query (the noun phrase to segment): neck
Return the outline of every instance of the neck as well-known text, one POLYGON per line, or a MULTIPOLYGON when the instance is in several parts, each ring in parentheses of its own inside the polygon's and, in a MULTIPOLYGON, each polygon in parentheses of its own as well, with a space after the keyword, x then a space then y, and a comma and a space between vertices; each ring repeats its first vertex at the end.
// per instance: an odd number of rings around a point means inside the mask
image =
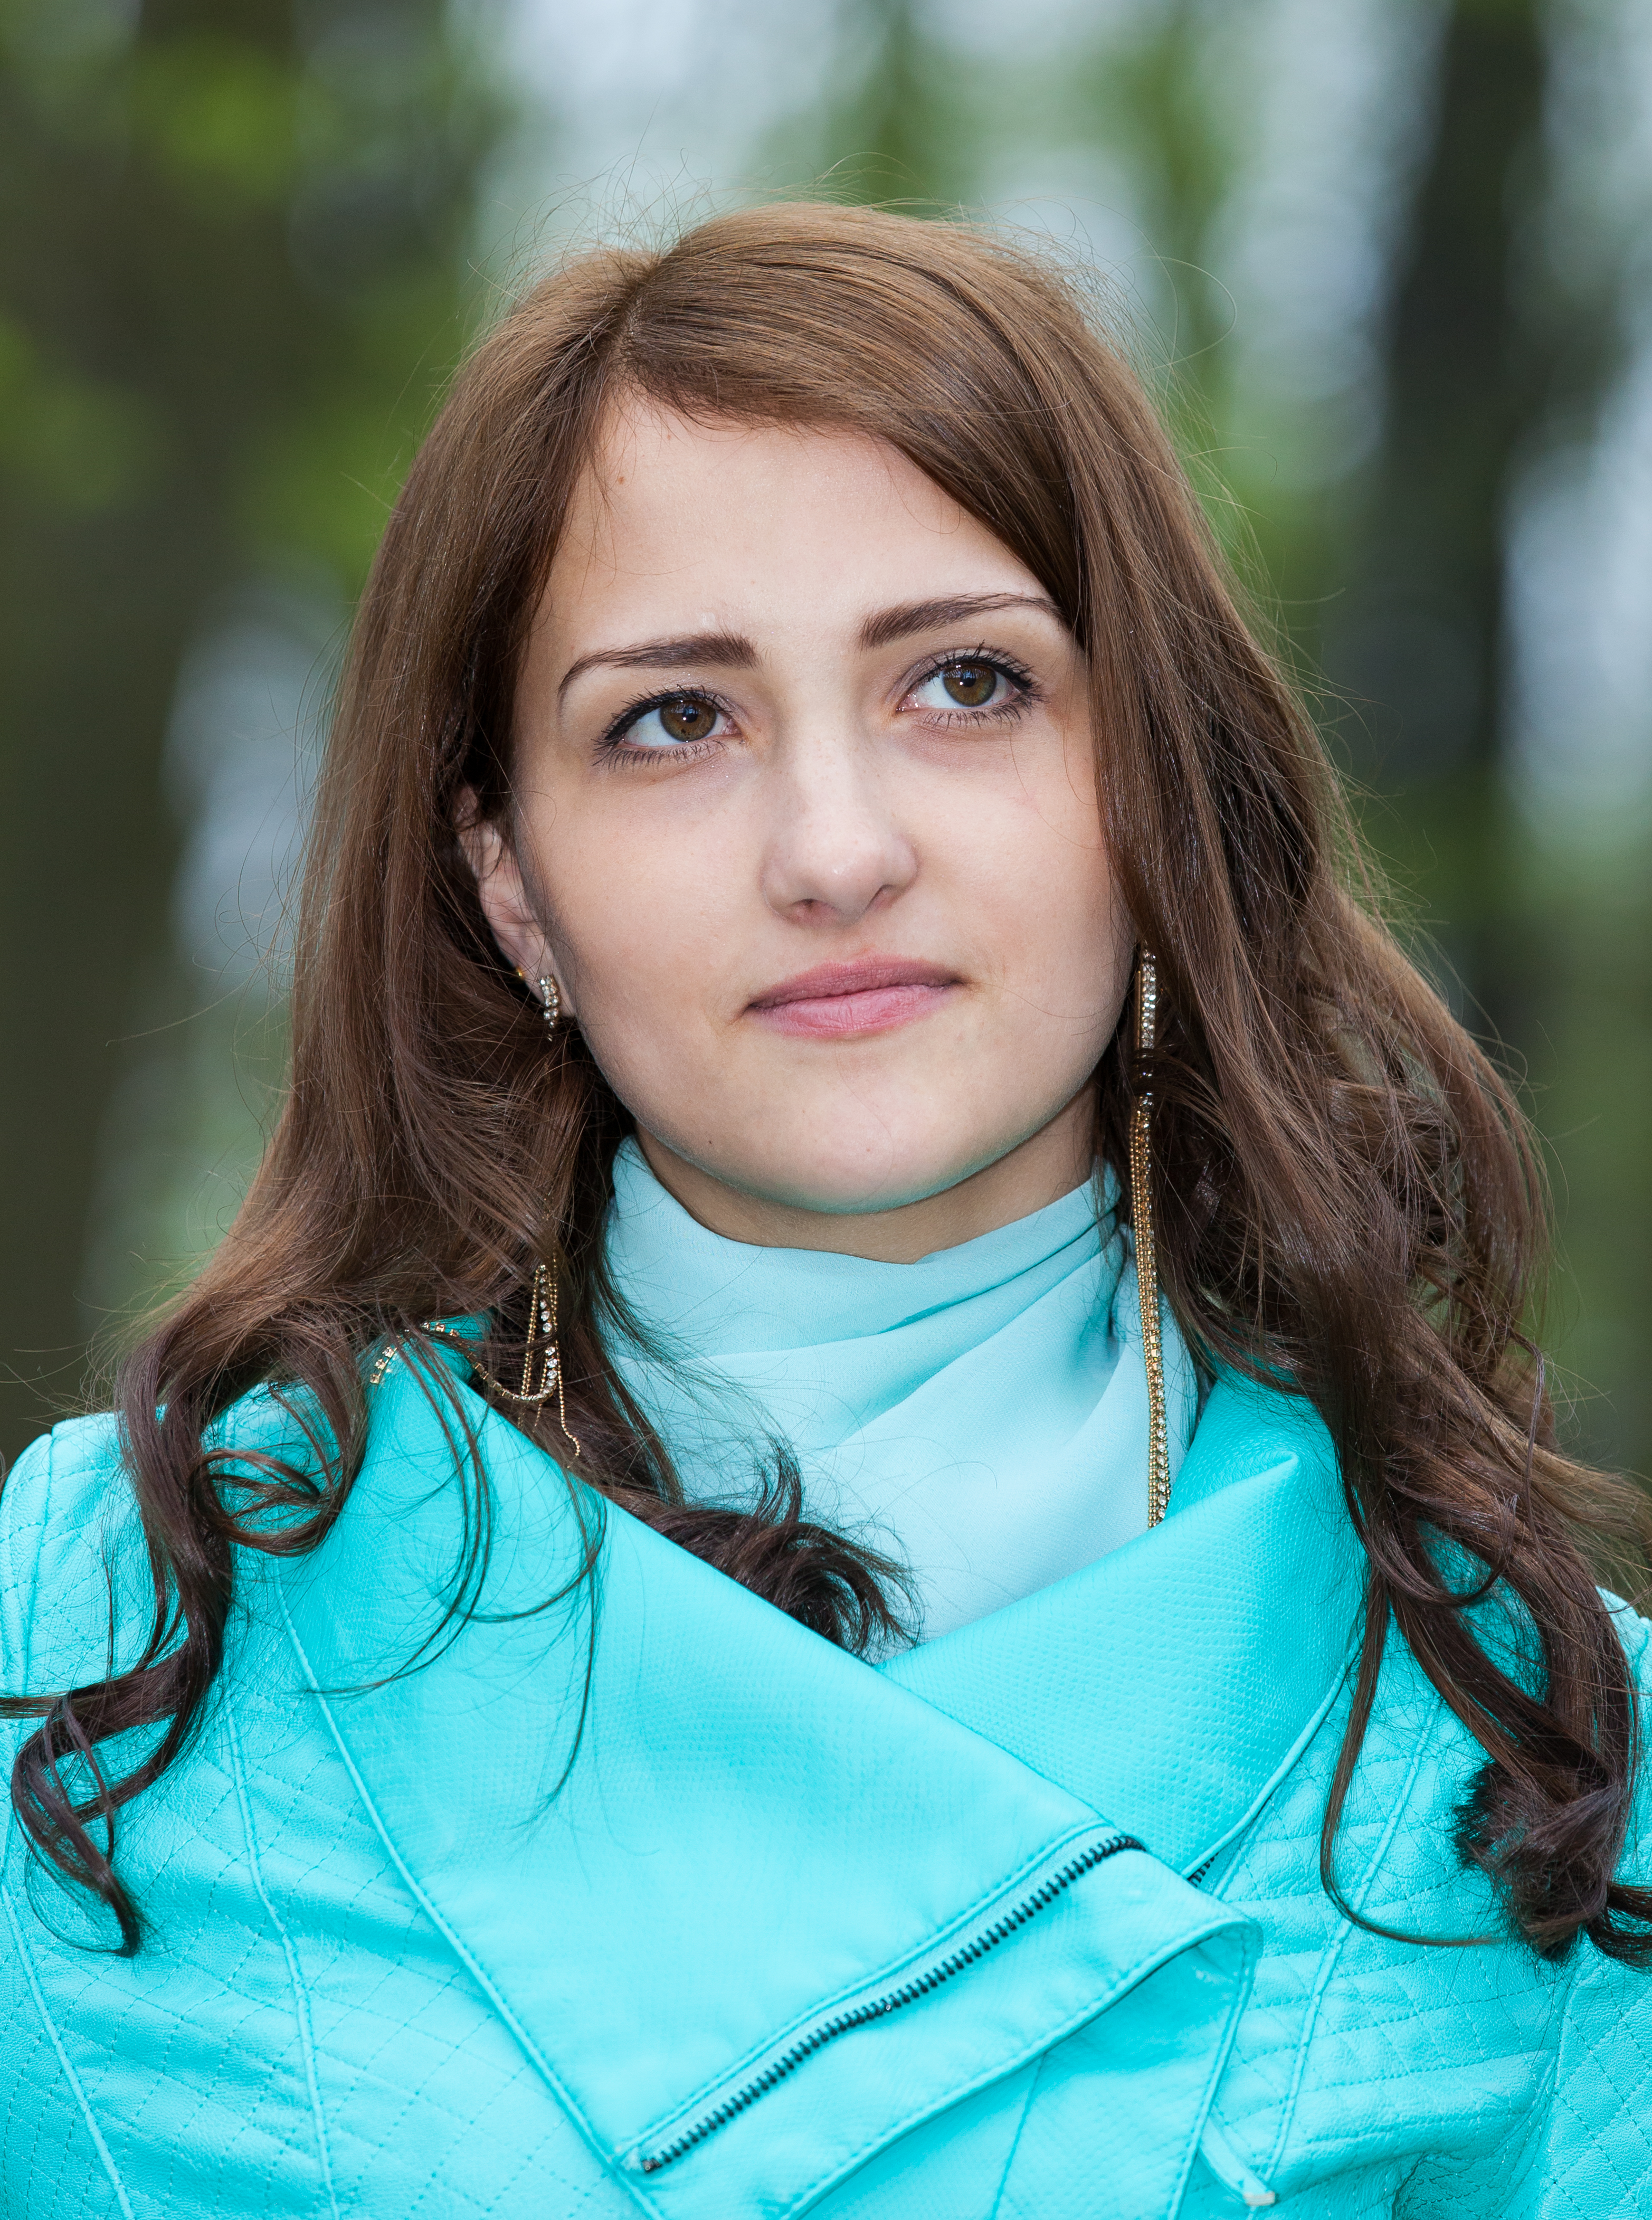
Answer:
POLYGON ((1088 1086, 1044 1126, 1006 1154, 939 1191, 883 1208, 824 1209, 739 1188, 681 1156, 659 1139, 639 1127, 637 1138, 651 1170, 674 1199, 709 1232, 753 1246, 833 1252, 882 1263, 911 1263, 1029 1216, 1082 1185, 1094 1169, 1095 1096, 1088 1086))

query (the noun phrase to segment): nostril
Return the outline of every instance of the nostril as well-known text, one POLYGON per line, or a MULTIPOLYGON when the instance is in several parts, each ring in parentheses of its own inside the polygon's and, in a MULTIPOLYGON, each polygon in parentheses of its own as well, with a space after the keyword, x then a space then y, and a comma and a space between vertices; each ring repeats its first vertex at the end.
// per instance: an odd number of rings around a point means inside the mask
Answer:
POLYGON ((762 874, 763 891, 771 908, 813 922, 826 916, 850 923, 892 900, 912 883, 917 874, 917 857, 910 844, 895 827, 862 823, 851 826, 815 817, 795 820, 779 827, 764 859, 762 874))

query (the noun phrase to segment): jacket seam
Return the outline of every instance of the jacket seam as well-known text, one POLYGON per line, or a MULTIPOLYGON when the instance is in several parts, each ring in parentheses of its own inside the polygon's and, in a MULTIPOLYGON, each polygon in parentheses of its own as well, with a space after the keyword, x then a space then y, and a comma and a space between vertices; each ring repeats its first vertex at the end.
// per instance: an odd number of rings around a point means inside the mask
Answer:
POLYGON ((1235 1855, 1291 1775, 1297 1770, 1318 1737, 1348 1679, 1349 1666, 1346 1661, 1296 1738, 1238 1818, 1207 1848, 1181 1869, 1181 1877, 1200 1886, 1215 1900, 1227 1901, 1226 1889, 1236 1868, 1235 1855), (1201 1868, 1211 1868, 1225 1858, 1222 1873, 1206 1883, 1191 1879, 1201 1868))
POLYGON ((1182 2159, 1169 2211, 1174 2211, 1190 2171, 1202 2125, 1226 2060, 1254 1973, 1255 1957, 1248 1924, 1238 1917, 1209 1923, 1204 1929, 1157 1952, 1150 1951, 1119 1974, 1099 1999, 1077 2008, 1056 2027, 1032 2039, 1010 2060, 981 2073, 940 2100, 919 2105, 898 2122, 882 2127, 823 2179, 810 2184, 783 2208, 782 2220, 791 2220, 880 2150, 889 2148, 916 2126, 1011 2076, 1033 2057, 1046 2057, 1078 2028, 1099 2017, 1123 1997, 1176 1957, 1225 1933, 1234 1936, 1239 1945, 1241 1961, 1216 2059, 1206 2080, 1196 2128, 1182 2159))
MULTIPOLYGON (((7 1597, 21 1599, 15 1550, 16 1515, 4 1515, 5 1484, 14 1481, 22 1461, 22 1456, 9 1466, 0 1486, 0 1543, 4 1549, 7 1597)), ((33 1609, 25 1614, 18 1600, 11 1616, 16 1641, 20 1677, 17 1687, 5 1693, 18 1694, 28 1693, 33 1682, 33 1609)), ((53 1429, 45 1436, 45 1469, 41 1524, 42 1535, 49 1520, 52 1496, 55 1481, 56 1434, 53 1429)), ((31 1605, 38 1583, 30 1582, 31 1605)))
MULTIPOLYGON (((1271 2179, 1282 2165, 1285 2147, 1292 2130, 1318 2013, 1343 1947, 1354 1928, 1354 1921, 1343 1914, 1336 1934, 1325 1948, 1305 2013, 1292 2076, 1279 2129, 1261 2172, 1271 2179)), ((1350 1901, 1355 1910, 1362 1910, 1406 1811, 1422 1762, 1436 1735, 1443 1708, 1437 1698, 1424 1733, 1420 1736, 1387 1827, 1359 1879, 1357 1893, 1350 1901)))
POLYGON ((293 1939, 275 1906, 266 1886, 252 1818, 239 1723, 232 1695, 225 1690, 224 1715, 250 1869, 258 1896, 281 1944, 287 1968, 315 2136, 320 2170, 331 2220, 340 2220, 332 2167, 326 2120, 321 2097, 309 1997, 293 1939))
MULTIPOLYGON (((1110 1824, 1098 1815, 1057 1836, 984 1890, 938 1930, 827 1997, 797 2011, 784 2025, 751 2045, 746 2052, 719 2070, 627 2141, 628 2149, 669 2134, 678 2119, 704 2109, 712 2094, 826 2016, 829 2017, 869 1990, 898 1979, 907 1968, 933 1955, 957 1934, 979 1921, 982 1914, 1074 1843, 1110 1824)), ((1235 1912, 1225 1925, 1244 1916, 1235 1912)))
POLYGON ((1244 1934, 1242 1973, 1221 2041, 1216 2046, 1169 2209, 1173 2215, 1179 2211, 1201 2147, 1206 2127, 1216 2112, 1218 2095, 1237 2043, 1239 2026, 1254 1984, 1256 1968, 1265 1945, 1259 1936, 1253 1948, 1250 1934, 1244 1934))
POLYGON ((421 1910, 481 1988, 537 2071, 540 2073, 609 2177, 620 2184, 645 2213, 658 2210, 642 2198, 639 2187, 617 2166, 546 2057, 483 1967, 421 1886, 396 1845, 321 1688, 293 1619, 284 1582, 277 1577, 273 1584, 288 1637, 352 1784, 396 1870, 421 1910))
POLYGON ((1515 2170, 1509 2180, 1510 2192, 1524 2186, 1546 2158, 1546 2149, 1554 2131, 1555 2100, 1560 2088, 1561 2064, 1572 2015, 1587 1965, 1586 1949, 1575 1943, 1563 1989, 1556 1998, 1550 2022, 1552 2035, 1541 2091, 1541 2118, 1534 2101, 1531 2124, 1515 2170))
MULTIPOLYGON (((1424 2185, 1435 2211, 1440 2210, 1440 2192, 1455 2185, 1472 2197, 1475 2192, 1476 2174, 1483 2186, 1489 2169, 1501 2211, 1512 2209, 1508 2202, 1529 2184, 1537 2168, 1544 2162, 1543 2148, 1551 2117, 1559 2064, 1558 2042, 1544 2069, 1541 2090, 1533 2095, 1534 2119, 1518 2149, 1512 2167, 1498 2188, 1495 2167, 1506 2146, 1503 2142, 1448 2167, 1448 2179, 1443 2183, 1437 2179, 1424 2185), (1540 2123, 1535 2117, 1535 2109, 1540 2101, 1543 2110, 1540 2123)), ((1420 2153, 1395 2192, 1394 2209, 1398 2220, 1403 2220, 1408 2207, 1404 2201, 1415 2187, 1431 2157, 1444 2154, 1420 2153)))
POLYGON ((134 2220, 134 2211, 112 2154, 100 2130, 85 2090, 74 2067, 47 2002, 9 1890, 0 1883, 0 1897, 29 1989, 61 2070, 79 2109, 90 2136, 115 2197, 123 2220, 134 2220))
POLYGON ((1004 2200, 1039 2084, 1044 2076, 1050 2054, 1047 2049, 1032 2072, 988 2220, 1000 2220, 1004 2200))

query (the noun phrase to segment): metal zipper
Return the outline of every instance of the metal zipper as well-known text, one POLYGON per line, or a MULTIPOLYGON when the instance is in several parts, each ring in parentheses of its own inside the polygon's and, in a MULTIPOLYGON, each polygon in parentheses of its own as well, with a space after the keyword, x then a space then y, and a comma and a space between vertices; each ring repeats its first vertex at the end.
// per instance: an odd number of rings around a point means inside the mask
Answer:
POLYGON ((921 1999, 988 1953, 1060 1896, 1077 1880, 1119 1851, 1144 1848, 1138 1839, 1121 1832, 1093 1845, 1045 1879, 1037 1888, 962 1946, 924 1972, 881 1996, 833 2016, 807 2032, 747 2083, 658 2151, 627 2161, 630 2167, 648 2175, 661 2171, 740 2114, 833 2039, 921 1999))

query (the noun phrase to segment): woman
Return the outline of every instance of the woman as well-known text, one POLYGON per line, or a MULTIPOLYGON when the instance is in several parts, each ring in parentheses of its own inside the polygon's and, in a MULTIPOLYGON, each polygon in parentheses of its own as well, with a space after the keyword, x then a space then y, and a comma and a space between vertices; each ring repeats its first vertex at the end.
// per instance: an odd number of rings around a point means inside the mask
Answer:
POLYGON ((1590 1549, 1643 1550, 1635 1500, 1564 1457, 1521 1319, 1539 1259, 1533 1158, 1506 1091, 1357 898, 1356 852, 1317 742, 1237 608, 1142 395, 1057 276, 967 229, 802 206, 720 218, 659 254, 595 253, 532 292, 477 352, 408 477, 361 612, 316 822, 295 989, 292 1089, 267 1162, 222 1250, 126 1369, 116 1415, 59 1427, 4 1491, 3 1675, 16 1749, 5 1889, 8 2213, 1022 2216, 1630 2214, 1652 2197, 1652 1899, 1633 1828, 1644 1623, 1594 1587, 1590 1549))

